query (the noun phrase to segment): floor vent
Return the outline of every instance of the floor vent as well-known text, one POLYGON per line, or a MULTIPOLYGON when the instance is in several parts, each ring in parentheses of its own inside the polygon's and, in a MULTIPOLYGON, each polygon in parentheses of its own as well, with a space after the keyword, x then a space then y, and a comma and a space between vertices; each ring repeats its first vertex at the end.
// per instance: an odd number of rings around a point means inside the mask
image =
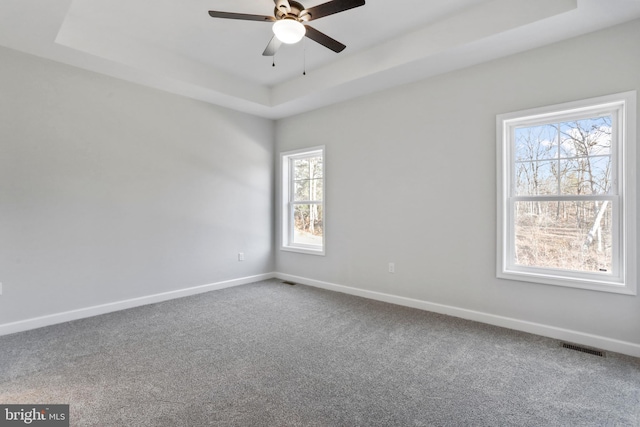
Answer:
POLYGON ((562 347, 565 348, 586 353, 600 357, 605 357, 605 351, 589 348, 567 343, 562 343, 562 347))
POLYGON ((283 281, 282 283, 287 285, 294 286, 296 285, 296 283, 288 281, 283 281))

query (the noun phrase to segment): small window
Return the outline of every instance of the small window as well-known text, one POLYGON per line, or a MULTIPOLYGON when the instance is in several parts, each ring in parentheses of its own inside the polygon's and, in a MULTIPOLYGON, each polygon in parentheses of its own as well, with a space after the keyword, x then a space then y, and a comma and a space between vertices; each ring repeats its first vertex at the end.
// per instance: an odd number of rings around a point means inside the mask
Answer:
POLYGON ((636 261, 635 192, 635 91, 622 94, 514 113, 499 115, 497 121, 499 163, 498 180, 498 277, 509 279, 629 294, 635 294, 636 261))
POLYGON ((317 147, 309 149, 281 153, 282 183, 282 249, 286 250, 320 255, 324 255, 324 147, 317 147))

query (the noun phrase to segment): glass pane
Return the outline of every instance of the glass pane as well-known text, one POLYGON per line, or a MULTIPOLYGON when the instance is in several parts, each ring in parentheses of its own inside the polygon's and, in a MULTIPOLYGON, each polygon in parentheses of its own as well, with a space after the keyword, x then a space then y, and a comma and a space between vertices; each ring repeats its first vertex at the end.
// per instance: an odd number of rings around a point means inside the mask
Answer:
POLYGON ((322 173, 323 161, 322 157, 313 157, 308 159, 310 164, 310 178, 322 178, 323 174, 322 173))
POLYGON ((601 157, 582 157, 561 161, 561 190, 563 195, 598 195, 607 194, 610 188, 611 180, 611 160, 609 156, 603 156, 601 157))
POLYGON ((612 260, 612 210, 611 203, 607 201, 569 202, 516 202, 514 215, 515 229, 515 263, 524 266, 550 268, 586 272, 611 272, 612 260))
POLYGON ((534 126, 515 129, 515 157, 517 161, 534 160, 540 160, 557 158, 557 125, 543 125, 541 126, 534 126))
POLYGON ((558 193, 557 174, 557 161, 539 161, 537 162, 516 162, 515 167, 516 191, 516 195, 555 195, 558 193))
POLYGON ((562 160, 561 163, 561 190, 562 194, 577 195, 587 195, 591 194, 587 186, 587 181, 585 178, 584 158, 580 159, 562 160))
POLYGON ((316 201, 322 201, 323 199, 323 180, 321 179, 315 179, 310 182, 310 191, 311 199, 309 200, 316 201))
POLYGON ((298 180, 294 182, 294 201, 321 201, 323 196, 323 179, 313 179, 311 180, 298 180))
POLYGON ((294 208, 294 223, 293 244, 317 245, 321 247, 323 243, 323 214, 321 205, 309 204, 297 204, 294 208))
POLYGON ((603 157, 590 157, 591 175, 593 194, 608 194, 611 187, 611 156, 605 156, 603 157))
POLYGON ((605 116, 560 123, 561 141, 561 157, 582 157, 598 155, 611 155, 612 116, 605 116))
POLYGON ((309 200, 309 190, 310 186, 309 184, 309 180, 295 180, 294 183, 294 201, 304 201, 309 200))
POLYGON ((295 159, 293 162, 294 173, 293 180, 305 179, 309 179, 309 164, 308 159, 295 159))

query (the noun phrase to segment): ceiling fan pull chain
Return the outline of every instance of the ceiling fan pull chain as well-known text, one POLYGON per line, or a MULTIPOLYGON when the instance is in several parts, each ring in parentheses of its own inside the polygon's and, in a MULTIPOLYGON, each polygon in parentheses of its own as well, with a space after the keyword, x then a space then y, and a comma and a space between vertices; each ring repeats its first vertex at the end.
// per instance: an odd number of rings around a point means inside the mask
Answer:
POLYGON ((273 58, 272 61, 273 61, 272 63, 272 67, 275 67, 275 55, 271 58, 273 58))
POLYGON ((306 76, 306 39, 303 39, 303 76, 306 76))

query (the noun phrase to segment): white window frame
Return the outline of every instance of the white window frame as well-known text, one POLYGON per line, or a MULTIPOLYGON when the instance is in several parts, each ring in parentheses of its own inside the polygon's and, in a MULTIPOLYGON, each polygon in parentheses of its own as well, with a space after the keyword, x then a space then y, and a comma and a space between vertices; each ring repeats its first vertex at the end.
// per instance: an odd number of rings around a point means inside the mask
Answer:
MULTIPOLYGON (((637 159, 636 148, 636 104, 637 94, 635 90, 623 93, 498 115, 496 119, 497 147, 497 278, 631 295, 637 294, 637 274, 636 163, 637 159), (514 148, 515 128, 521 126, 545 124, 582 117, 593 116, 613 112, 612 123, 615 119, 614 133, 612 137, 612 150, 613 180, 612 191, 607 196, 587 196, 594 199, 612 200, 613 206, 613 258, 612 273, 604 274, 515 265, 515 237, 513 210, 514 201, 529 197, 515 197, 515 157, 514 148)), ((545 199, 562 201, 563 196, 530 196, 545 199)), ((575 196, 567 196, 567 200, 575 200, 575 196)))
POLYGON ((281 250, 323 256, 325 255, 325 238, 326 234, 325 211, 326 187, 325 172, 325 146, 314 147, 284 152, 280 153, 281 187, 281 250), (322 156, 322 168, 323 194, 322 201, 299 201, 296 203, 311 204, 318 204, 322 209, 323 220, 322 231, 322 243, 321 247, 293 242, 294 224, 294 204, 292 199, 294 192, 294 183, 292 171, 293 165, 293 160, 309 157, 315 157, 322 156))

